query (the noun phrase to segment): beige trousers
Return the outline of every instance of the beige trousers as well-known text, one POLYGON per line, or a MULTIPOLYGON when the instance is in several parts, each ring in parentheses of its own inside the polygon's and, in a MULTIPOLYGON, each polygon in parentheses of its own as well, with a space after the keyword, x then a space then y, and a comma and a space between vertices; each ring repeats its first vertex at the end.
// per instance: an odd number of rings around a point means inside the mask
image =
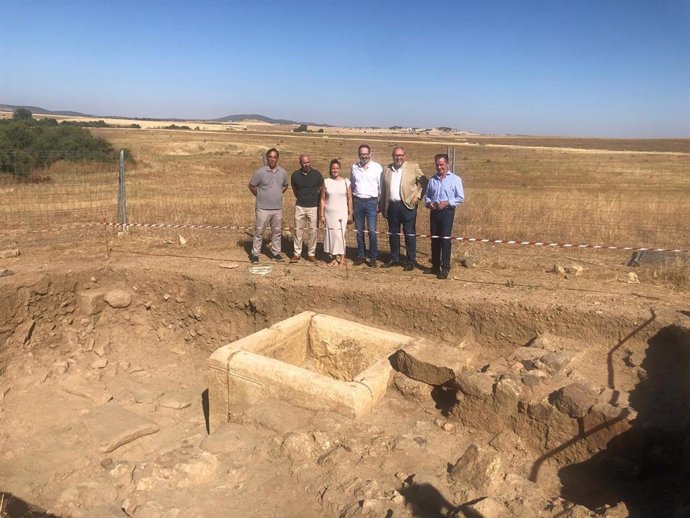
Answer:
POLYGON ((318 217, 318 207, 302 207, 297 205, 295 208, 295 223, 294 246, 294 253, 297 257, 301 256, 303 246, 303 242, 306 242, 308 255, 314 257, 317 243, 318 217))
POLYGON ((262 235, 264 229, 270 228, 271 232, 271 253, 275 255, 281 253, 282 221, 282 209, 276 210, 267 210, 256 208, 256 221, 253 242, 252 254, 258 256, 261 251, 263 238, 262 235))

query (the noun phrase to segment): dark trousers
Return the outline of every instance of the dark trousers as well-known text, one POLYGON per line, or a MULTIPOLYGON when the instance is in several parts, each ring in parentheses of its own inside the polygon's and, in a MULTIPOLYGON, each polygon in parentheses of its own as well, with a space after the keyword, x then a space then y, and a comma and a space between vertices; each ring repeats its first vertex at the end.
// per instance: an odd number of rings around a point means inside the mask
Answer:
POLYGON ((415 228, 416 224, 417 208, 411 209, 407 208, 402 202, 390 202, 388 208, 387 217, 390 236, 389 238, 391 257, 391 261, 400 262, 400 233, 401 225, 405 236, 406 254, 407 262, 416 262, 416 241, 415 228))
POLYGON ((455 207, 446 207, 445 209, 439 210, 431 210, 430 217, 430 231, 432 236, 439 236, 431 238, 431 259, 432 267, 436 269, 446 270, 450 270, 450 264, 452 241, 451 239, 443 239, 451 237, 454 219, 455 207))
POLYGON ((364 230, 366 225, 369 232, 370 258, 374 260, 377 258, 378 247, 377 246, 377 218, 378 202, 377 198, 372 198, 364 199, 353 197, 354 213, 354 220, 357 236, 358 254, 358 258, 365 259, 366 255, 365 236, 364 230))

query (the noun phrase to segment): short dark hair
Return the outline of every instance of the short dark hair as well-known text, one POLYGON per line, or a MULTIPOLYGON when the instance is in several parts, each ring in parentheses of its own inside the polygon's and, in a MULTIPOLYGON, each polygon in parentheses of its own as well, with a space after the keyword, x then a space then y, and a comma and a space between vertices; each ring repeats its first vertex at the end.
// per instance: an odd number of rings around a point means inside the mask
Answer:
POLYGON ((362 148, 366 148, 370 154, 371 150, 371 149, 369 145, 367 144, 361 144, 358 148, 358 155, 362 153, 361 152, 362 148))
POLYGON ((275 148, 271 148, 266 152, 266 156, 270 155, 273 152, 275 152, 277 156, 275 157, 278 158, 279 158, 279 151, 275 148))
POLYGON ((335 158, 331 160, 329 166, 329 174, 331 170, 333 165, 336 164, 340 166, 342 168, 340 161, 337 159, 335 158))
POLYGON ((436 163, 439 159, 443 158, 447 165, 449 162, 449 158, 448 154, 444 153, 439 153, 434 156, 434 163, 436 163))

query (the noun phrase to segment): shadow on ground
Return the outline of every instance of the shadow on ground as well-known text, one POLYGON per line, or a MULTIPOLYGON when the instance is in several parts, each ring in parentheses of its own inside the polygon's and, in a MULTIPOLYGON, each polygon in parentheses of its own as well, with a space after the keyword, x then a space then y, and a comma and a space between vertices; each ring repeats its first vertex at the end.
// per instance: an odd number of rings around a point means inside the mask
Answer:
POLYGON ((5 518, 60 518, 60 516, 47 512, 11 494, 0 491, 0 517, 5 518))
POLYGON ((559 471, 564 498, 592 509, 598 509, 623 501, 626 505, 632 518, 676 517, 690 517, 690 412, 690 329, 674 325, 662 329, 649 340, 646 356, 641 366, 644 372, 639 383, 630 394, 630 405, 638 414, 630 430, 617 436, 608 443, 606 448, 584 462, 567 466, 559 471))

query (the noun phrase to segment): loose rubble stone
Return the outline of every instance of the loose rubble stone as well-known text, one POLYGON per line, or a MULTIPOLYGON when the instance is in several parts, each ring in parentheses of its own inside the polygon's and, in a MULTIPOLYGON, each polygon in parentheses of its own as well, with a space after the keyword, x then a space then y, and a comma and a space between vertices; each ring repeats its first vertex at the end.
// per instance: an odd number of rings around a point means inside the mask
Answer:
POLYGON ((466 505, 463 510, 472 518, 506 518, 514 515, 512 514, 504 504, 490 497, 486 497, 476 502, 466 505))
POLYGON ((491 362, 482 369, 482 371, 491 374, 501 374, 506 373, 510 371, 510 366, 508 362, 505 358, 501 357, 491 362))
MULTIPOLYGON (((540 358, 549 353, 549 351, 538 346, 534 345, 531 345, 526 347, 519 347, 513 350, 513 351, 508 358, 510 362, 519 362, 524 364, 526 360, 535 360, 540 358)), ((536 344, 536 339, 531 342, 531 344, 536 344)))
POLYGON ((495 388, 495 399, 499 406, 509 413, 514 413, 517 409, 518 403, 522 394, 523 387, 518 381, 508 378, 503 378, 497 382, 495 388))
POLYGON ((65 361, 59 361, 54 363, 51 370, 54 375, 61 375, 66 374, 69 368, 69 363, 65 361))
POLYGON ((500 455, 497 451, 493 450, 484 449, 474 442, 467 449, 464 453, 451 469, 450 476, 455 482, 467 487, 480 491, 487 491, 495 487, 497 481, 502 467, 501 462, 500 455))
POLYGON ((474 258, 470 257, 465 257, 461 262, 462 266, 466 268, 471 268, 476 267, 477 262, 474 258))
POLYGON ((92 439, 98 446, 100 452, 108 453, 143 436, 158 432, 160 428, 155 423, 123 408, 115 401, 96 407, 83 417, 83 421, 92 439))
POLYGON ((108 359, 106 358, 98 358, 92 362, 91 367, 95 369, 101 369, 105 368, 108 364, 108 359))
POLYGON ((294 461, 301 461, 307 458, 313 457, 316 449, 316 446, 314 441, 310 435, 304 432, 294 433, 290 432, 285 436, 284 441, 281 447, 282 452, 290 457, 294 461))
POLYGON ((5 277, 9 276, 14 275, 15 272, 11 270, 2 268, 4 269, 0 269, 0 277, 5 277))
POLYGON ((414 380, 400 373, 396 372, 393 381, 393 383, 397 390, 407 399, 411 401, 421 402, 429 400, 432 388, 429 384, 414 380))
POLYGON ((629 366, 634 367, 640 367, 643 363, 646 357, 646 353, 642 351, 630 351, 624 359, 625 363, 629 366))
POLYGON ((583 273, 584 269, 581 265, 575 263, 565 267, 565 272, 570 275, 579 276, 583 273))
POLYGON ((132 295, 126 291, 118 289, 114 289, 106 293, 104 296, 104 301, 114 308, 126 308, 131 304, 132 300, 132 295))
POLYGON ((543 382, 548 376, 544 371, 537 369, 529 370, 528 374, 524 375, 522 379, 523 384, 530 387, 533 387, 543 382))
POLYGON ((546 368, 553 374, 557 373, 569 366, 577 354, 571 351, 560 351, 558 352, 552 352, 540 358, 541 361, 546 368))
POLYGON ((153 463, 146 463, 138 466, 135 470, 134 477, 136 489, 140 491, 150 491, 157 488, 166 487, 174 489, 193 487, 208 481, 214 476, 219 463, 217 457, 192 445, 186 445, 164 453, 157 458, 153 463))
POLYGON ((3 259, 20 256, 20 250, 17 248, 9 248, 11 249, 6 249, 0 250, 0 259, 3 259))
POLYGON ((391 362, 394 368, 412 379, 432 385, 442 385, 454 380, 459 373, 466 370, 470 367, 473 357, 468 351, 443 345, 426 340, 420 339, 402 348, 392 357, 391 362))
POLYGON ((636 273, 633 272, 629 272, 626 277, 626 282, 629 284, 638 284, 640 283, 639 278, 636 273))
POLYGON ((561 412, 575 418, 584 417, 596 401, 596 394, 588 387, 580 383, 574 383, 560 389, 549 396, 549 401, 561 412))
POLYGON ((564 267, 561 265, 556 264, 549 270, 547 271, 550 273, 554 273, 559 275, 564 276, 566 275, 566 271, 564 267))
POLYGON ((114 508, 112 513, 102 514, 101 508, 96 514, 92 514, 101 506, 106 507, 108 502, 114 502, 117 498, 117 489, 111 485, 100 482, 89 481, 77 484, 69 487, 59 495, 56 505, 56 510, 62 514, 73 517, 106 516, 115 516, 115 512, 118 508, 114 508))
POLYGON ((482 399, 486 399, 492 396, 493 392, 493 388, 495 381, 493 377, 485 373, 471 372, 461 372, 456 379, 456 385, 466 395, 482 399))
POLYGON ((162 396, 161 397, 158 402, 161 407, 178 410, 190 407, 192 402, 183 393, 179 392, 172 392, 174 393, 169 393, 162 396))
POLYGON ((506 453, 510 453, 516 451, 525 452, 526 450, 524 445, 519 436, 509 429, 506 429, 496 435, 489 441, 489 445, 501 452, 506 453))
POLYGON ((77 298, 77 304, 79 311, 81 314, 90 316, 95 315, 101 312, 105 305, 104 296, 104 290, 86 290, 78 293, 77 298))

